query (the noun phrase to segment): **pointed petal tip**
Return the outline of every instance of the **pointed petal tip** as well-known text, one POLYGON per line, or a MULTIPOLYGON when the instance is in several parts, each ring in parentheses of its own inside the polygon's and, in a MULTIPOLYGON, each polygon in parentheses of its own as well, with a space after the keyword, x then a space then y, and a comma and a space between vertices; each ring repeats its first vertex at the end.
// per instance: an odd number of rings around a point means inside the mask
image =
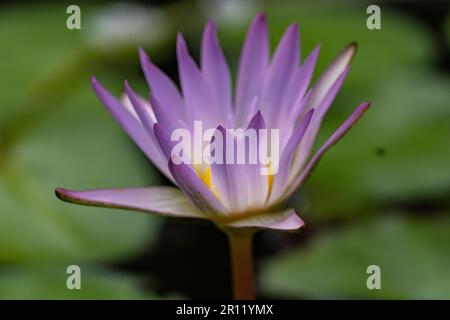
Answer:
POLYGON ((217 28, 215 20, 213 18, 209 18, 203 30, 202 38, 202 42, 201 55, 202 56, 208 52, 212 53, 211 52, 212 48, 218 44, 217 28))
POLYGON ((124 80, 124 87, 126 95, 130 98, 132 98, 129 100, 133 101, 137 100, 137 96, 133 89, 131 87, 128 81, 129 80, 124 80))
POLYGON ((63 200, 63 196, 65 189, 60 187, 59 187, 55 189, 54 192, 57 197, 61 200, 63 200))
POLYGON ((254 17, 253 22, 253 24, 266 24, 267 22, 267 15, 264 13, 259 13, 254 17))
POLYGON ((314 48, 310 54, 310 56, 313 56, 316 60, 320 52, 321 48, 321 44, 317 44, 315 48, 314 48))
POLYGON ((292 22, 288 27, 285 32, 285 35, 291 37, 295 39, 296 38, 299 36, 299 26, 297 22, 292 22))
POLYGON ((138 47, 138 52, 141 57, 145 56, 146 54, 146 53, 143 47, 138 47))
POLYGON ((248 127, 249 128, 264 128, 266 127, 265 120, 260 110, 258 110, 254 116, 253 116, 249 122, 248 127))
POLYGON ((258 110, 253 117, 250 122, 251 123, 255 122, 258 121, 256 122, 264 121, 261 110, 258 110))
POLYGON ((249 28, 249 32, 262 32, 266 33, 267 31, 267 23, 268 25, 267 19, 268 21, 266 14, 262 13, 258 13, 254 18, 249 28))
POLYGON ((176 41, 177 43, 177 47, 181 49, 182 47, 183 49, 186 45, 184 37, 182 33, 181 32, 177 32, 177 36, 176 41))
POLYGON ((308 122, 309 123, 312 117, 316 111, 316 108, 312 107, 314 108, 312 108, 306 113, 304 117, 306 117, 304 118, 309 120, 307 120, 308 122))
POLYGON ((293 22, 289 27, 291 29, 295 31, 298 31, 299 27, 299 24, 297 22, 293 22))
POLYGON ((351 63, 354 57, 355 56, 358 49, 358 43, 355 41, 349 44, 342 50, 342 54, 348 53, 350 55, 349 60, 349 64, 351 63))
POLYGON ((215 21, 211 16, 207 21, 203 29, 202 40, 203 43, 209 39, 212 38, 216 37, 216 25, 215 21))
POLYGON ((139 50, 139 56, 141 63, 142 64, 146 64, 150 63, 150 59, 148 55, 144 49, 143 47, 139 47, 138 52, 139 50))
POLYGON ((266 33, 267 31, 267 17, 265 13, 258 13, 253 19, 248 30, 249 33, 251 33, 258 32, 256 33, 262 32, 266 33))
POLYGON ((91 79, 91 85, 98 98, 101 100, 100 98, 103 97, 108 96, 109 93, 96 78, 94 75, 91 79))
POLYGON ((369 102, 365 102, 359 105, 357 109, 358 110, 365 111, 371 107, 372 103, 371 101, 367 101, 369 102))
POLYGON ((283 225, 279 226, 278 230, 290 232, 296 232, 298 231, 305 226, 305 223, 303 219, 302 219, 294 212, 289 218, 284 221, 283 225))
POLYGON ((351 48, 356 51, 358 48, 358 43, 355 41, 351 42, 350 44, 348 44, 346 48, 351 48))
POLYGON ((91 79, 91 84, 94 89, 99 86, 101 85, 99 83, 95 76, 92 76, 91 79))
MULTIPOLYGON (((146 69, 150 70, 155 68, 155 66, 152 61, 150 57, 145 50, 141 46, 139 49, 139 58, 141 65, 141 66, 144 71, 144 73, 146 73, 146 69)), ((147 75, 146 76, 147 78, 147 75)))
MULTIPOLYGON (((212 41, 212 43, 216 43, 218 42, 217 29, 217 25, 215 20, 213 19, 215 18, 210 17, 207 22, 204 28, 203 33, 203 42, 204 42, 209 43, 207 42, 212 41)), ((204 46, 205 43, 203 43, 204 46)))
POLYGON ((137 96, 133 89, 131 87, 128 81, 129 80, 124 80, 124 86, 126 95, 131 98, 132 101, 137 100, 137 96))
POLYGON ((57 198, 63 201, 71 203, 78 203, 75 196, 73 195, 73 191, 60 187, 59 187, 54 190, 54 191, 57 198))
POLYGON ((289 39, 290 41, 295 40, 299 37, 299 28, 298 23, 294 22, 290 24, 286 29, 283 36, 282 35, 282 39, 289 39))
POLYGON ((214 18, 213 17, 209 17, 205 26, 205 30, 208 30, 215 31, 216 27, 216 22, 214 18))
POLYGON ((178 59, 182 59, 183 60, 188 59, 189 52, 188 49, 185 39, 182 33, 180 32, 177 33, 176 47, 177 55, 178 59))
POLYGON ((92 77, 91 82, 92 87, 98 98, 102 103, 106 105, 109 104, 106 102, 111 100, 116 98, 94 77, 92 77))

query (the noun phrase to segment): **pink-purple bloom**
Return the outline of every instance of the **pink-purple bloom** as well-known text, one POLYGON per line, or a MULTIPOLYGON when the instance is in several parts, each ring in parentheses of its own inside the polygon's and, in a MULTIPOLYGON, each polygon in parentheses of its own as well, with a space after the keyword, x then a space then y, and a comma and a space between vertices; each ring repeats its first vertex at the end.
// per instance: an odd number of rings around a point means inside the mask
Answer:
POLYGON ((301 63, 298 25, 293 24, 287 28, 271 58, 270 53, 266 16, 262 14, 255 17, 249 29, 240 57, 236 87, 233 91, 229 68, 219 44, 214 21, 209 19, 203 32, 199 67, 189 53, 182 34, 177 35, 177 55, 181 92, 168 76, 153 63, 144 51, 140 49, 140 60, 151 93, 148 101, 139 96, 125 83, 125 99, 118 99, 105 90, 94 77, 91 83, 99 99, 148 158, 175 186, 79 191, 72 191, 60 188, 56 190, 58 197, 66 201, 88 205, 121 208, 176 217, 207 218, 222 227, 293 230, 303 226, 303 222, 293 209, 283 209, 283 204, 305 181, 323 154, 344 135, 369 107, 369 103, 362 103, 311 157, 311 152, 322 121, 339 90, 349 70, 349 66, 356 49, 354 44, 347 46, 332 62, 310 89, 310 81, 319 52, 318 46, 301 63), (213 164, 201 167, 184 163, 176 164, 171 159, 171 132, 180 127, 191 130, 195 120, 201 120, 206 128, 229 128, 280 129, 280 150, 279 169, 275 174, 267 176, 260 174, 258 164, 213 164))

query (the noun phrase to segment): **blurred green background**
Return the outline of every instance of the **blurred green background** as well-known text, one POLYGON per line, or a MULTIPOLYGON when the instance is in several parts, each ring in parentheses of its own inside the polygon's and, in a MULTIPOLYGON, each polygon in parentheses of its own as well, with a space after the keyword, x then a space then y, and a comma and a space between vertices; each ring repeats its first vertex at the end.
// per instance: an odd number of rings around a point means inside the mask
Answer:
POLYGON ((110 2, 77 2, 81 9, 81 30, 67 30, 67 2, 5 2, 0 7, 0 218, 0 299, 80 299, 225 298, 231 297, 227 243, 225 237, 208 222, 185 220, 165 220, 139 213, 75 206, 60 202, 53 194, 54 187, 62 186, 75 189, 104 188, 168 184, 132 143, 97 100, 90 87, 90 78, 93 74, 118 96, 122 93, 123 80, 127 79, 144 95, 147 89, 139 66, 137 47, 143 46, 155 62, 176 80, 175 36, 180 29, 185 35, 192 53, 197 57, 202 27, 209 16, 216 17, 221 42, 231 67, 235 71, 246 29, 255 13, 264 11, 268 15, 272 49, 290 22, 297 21, 300 26, 303 58, 319 43, 322 47, 315 76, 319 74, 339 51, 350 42, 358 41, 359 49, 348 77, 325 121, 318 141, 323 141, 361 101, 371 100, 374 106, 346 137, 326 155, 307 185, 291 199, 307 226, 296 235, 262 231, 256 238, 255 249, 259 298, 305 298, 450 299, 450 108, 449 73, 450 11, 444 2, 377 2, 381 9, 381 30, 369 30, 366 26, 368 2, 360 1, 204 1, 155 1, 151 4, 110 2), (82 290, 66 289, 66 266, 78 264, 82 271, 82 290), (381 290, 368 290, 366 267, 373 264, 381 267, 381 290))

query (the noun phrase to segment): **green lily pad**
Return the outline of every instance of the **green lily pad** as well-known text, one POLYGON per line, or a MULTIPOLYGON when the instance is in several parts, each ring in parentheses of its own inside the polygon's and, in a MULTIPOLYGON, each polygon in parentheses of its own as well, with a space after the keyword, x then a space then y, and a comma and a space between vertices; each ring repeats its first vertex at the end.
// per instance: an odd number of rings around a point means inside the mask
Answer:
POLYGON ((60 201, 55 197, 53 189, 60 186, 76 189, 105 188, 143 186, 158 183, 153 167, 137 149, 97 100, 87 84, 55 108, 53 113, 41 119, 3 155, 0 174, 0 260, 18 262, 79 259, 88 260, 105 260, 118 259, 134 254, 155 239, 160 220, 143 214, 118 210, 74 206, 60 201))
POLYGON ((267 261, 263 268, 261 278, 265 294, 292 298, 365 298, 388 299, 448 299, 450 295, 450 271, 448 267, 450 263, 450 218, 449 214, 427 218, 409 218, 399 215, 385 216, 375 220, 344 227, 337 230, 320 234, 304 247, 290 250, 267 261), (366 269, 372 264, 380 267, 381 289, 368 290, 366 282, 369 276, 366 269))
POLYGON ((26 4, 28 5, 3 7, 0 13, 0 40, 2 44, 2 75, 0 79, 0 86, 7 90, 2 90, 0 101, 2 108, 0 108, 0 127, 5 125, 9 120, 30 106, 26 105, 28 94, 34 94, 32 88, 40 79, 45 78, 58 71, 57 67, 64 67, 67 61, 72 59, 79 50, 81 40, 79 31, 71 31, 66 28, 66 11, 67 5, 58 5, 26 4))
POLYGON ((13 262, 57 261, 118 260, 137 253, 156 238, 160 219, 125 211, 79 207, 63 203, 55 197, 53 190, 60 186, 77 189, 107 188, 151 185, 159 182, 154 169, 140 153, 98 101, 91 89, 89 76, 98 72, 103 82, 122 84, 122 77, 112 79, 115 71, 102 72, 105 62, 99 60, 95 52, 86 50, 82 37, 84 31, 85 15, 91 12, 91 6, 82 5, 82 30, 67 30, 65 21, 67 4, 40 5, 29 4, 25 6, 7 6, 0 12, 0 38, 5 47, 1 54, 5 62, 0 83, 2 89, 0 115, 0 261, 13 262))
POLYGON ((156 295, 144 289, 141 279, 128 274, 96 267, 80 265, 80 289, 68 289, 67 284, 67 279, 74 273, 66 274, 67 266, 62 265, 58 266, 49 265, 51 266, 40 266, 0 269, 0 299, 4 300, 29 299, 57 300, 86 299, 155 299, 161 298, 156 295))

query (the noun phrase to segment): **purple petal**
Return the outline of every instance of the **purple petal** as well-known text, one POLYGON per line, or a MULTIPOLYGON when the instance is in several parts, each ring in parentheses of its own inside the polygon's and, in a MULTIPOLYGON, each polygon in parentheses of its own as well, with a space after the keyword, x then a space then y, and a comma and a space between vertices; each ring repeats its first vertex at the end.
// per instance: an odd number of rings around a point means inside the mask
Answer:
POLYGON ((197 174, 184 163, 174 164, 170 158, 169 160, 169 169, 178 186, 195 204, 207 214, 214 215, 220 214, 225 212, 225 209, 218 199, 204 183, 200 179, 197 174))
POLYGON ((298 26, 294 22, 285 32, 274 54, 264 85, 262 97, 262 107, 263 113, 270 122, 267 126, 272 127, 279 128, 278 121, 280 114, 280 110, 288 85, 292 80, 295 71, 299 67, 300 57, 300 50, 298 26))
POLYGON ((92 78, 92 86, 98 98, 113 116, 123 129, 145 154, 158 168, 161 171, 170 179, 171 179, 170 173, 168 171, 164 159, 159 151, 158 147, 152 139, 151 136, 137 119, 123 106, 119 100, 118 100, 102 87, 100 83, 94 78, 92 78))
POLYGON ((316 153, 310 160, 302 171, 301 174, 296 177, 289 191, 284 198, 286 198, 290 195, 305 182, 318 162, 328 149, 329 149, 343 137, 351 128, 362 116, 366 110, 370 107, 370 103, 363 103, 357 108, 355 110, 351 115, 327 140, 319 149, 316 153))
POLYGON ((201 49, 201 66, 205 81, 208 85, 215 107, 218 108, 217 112, 223 120, 224 119, 231 118, 232 114, 231 93, 231 78, 229 68, 219 43, 217 35, 215 20, 209 19, 203 33, 201 49))
POLYGON ((314 49, 308 56, 305 60, 303 64, 301 66, 299 70, 298 80, 299 80, 297 97, 298 96, 303 97, 310 83, 312 76, 318 57, 320 50, 320 46, 318 46, 314 48, 314 49))
POLYGON ((317 46, 308 56, 305 60, 303 64, 297 69, 289 86, 286 93, 285 98, 283 102, 283 107, 281 119, 297 119, 297 117, 289 117, 293 114, 295 106, 298 106, 299 102, 303 100, 306 92, 310 83, 311 78, 313 73, 320 49, 320 46, 317 46))
POLYGON ((176 129, 185 127, 181 120, 182 119, 177 118, 176 115, 171 114, 169 110, 164 109, 155 96, 150 94, 149 99, 157 121, 159 123, 169 132, 171 132, 176 129))
POLYGON ((304 226, 304 223, 302 219, 300 219, 293 209, 289 209, 283 212, 271 213, 265 214, 248 218, 244 218, 230 223, 226 224, 227 227, 242 228, 272 229, 273 230, 295 230, 300 228, 304 226))
POLYGON ((223 156, 222 163, 211 163, 211 169, 212 177, 217 191, 220 195, 225 207, 230 211, 234 212, 238 212, 244 209, 247 205, 247 200, 248 196, 245 175, 246 174, 244 165, 236 164, 236 159, 233 159, 233 164, 226 164, 226 155, 232 153, 228 148, 229 141, 227 142, 228 138, 233 140, 230 142, 234 144, 234 154, 236 157, 236 141, 234 138, 227 135, 225 128, 218 126, 217 131, 221 133, 223 140, 223 147, 222 154, 223 156))
POLYGON ((269 203, 275 202, 282 194, 285 190, 287 186, 291 162, 295 151, 300 143, 311 121, 315 109, 311 109, 302 119, 292 135, 282 153, 279 165, 279 169, 277 173, 274 177, 269 203))
POLYGON ((205 214, 200 211, 197 207, 193 205, 185 195, 177 189, 172 187, 148 187, 146 188, 110 189, 105 189, 82 191, 73 191, 61 188, 57 188, 55 192, 58 198, 67 202, 90 206, 94 206, 132 210, 176 217, 184 217, 205 218, 205 214))
MULTIPOLYGON (((245 168, 247 180, 248 196, 248 203, 249 207, 254 207, 256 208, 264 204, 268 194, 269 188, 269 183, 268 176, 263 175, 262 176, 260 172, 261 166, 258 162, 257 164, 247 164, 245 168)), ((266 129, 265 121, 260 111, 258 111, 253 117, 250 121, 248 125, 248 129, 254 129, 258 134, 260 129, 266 129)), ((259 154, 259 147, 260 141, 258 135, 257 150, 257 154, 259 154)), ((248 155, 251 151, 247 145, 246 148, 246 152, 248 155)))
POLYGON ((330 87, 335 83, 337 78, 341 75, 344 70, 350 63, 356 51, 357 47, 356 43, 352 43, 343 50, 332 62, 323 73, 317 81, 314 86, 313 91, 311 98, 310 105, 316 108, 320 103, 329 90, 330 87))
MULTIPOLYGON (((168 131, 166 126, 165 128, 161 123, 155 123, 153 126, 153 133, 157 142, 158 145, 167 162, 172 156, 172 151, 177 143, 179 142, 175 141, 172 141, 170 131, 168 131)), ((187 166, 192 169, 193 169, 192 165, 190 164, 191 160, 192 159, 187 159, 187 166)), ((188 157, 188 154, 183 156, 188 157)))
POLYGON ((290 113, 289 118, 296 119, 293 121, 297 122, 297 118, 298 120, 301 114, 302 115, 306 109, 308 104, 309 98, 312 92, 312 89, 309 89, 304 96, 295 103, 293 108, 290 113))
MULTIPOLYGON (((302 168, 306 161, 313 147, 323 119, 325 115, 340 89, 346 76, 347 76, 349 70, 349 66, 345 66, 343 73, 337 78, 335 82, 330 88, 317 107, 317 112, 316 112, 312 121, 312 124, 309 128, 304 138, 296 152, 297 156, 295 157, 295 161, 293 165, 293 172, 298 172, 302 168)), ((311 98, 314 94, 314 88, 308 98, 309 99, 305 103, 306 105, 310 105, 311 98)))
POLYGON ((260 95, 264 78, 269 64, 269 57, 270 53, 269 46, 267 26, 267 20, 265 14, 259 14, 254 19, 247 34, 245 42, 243 46, 239 63, 236 91, 236 112, 239 118, 238 121, 241 123, 247 123, 248 109, 251 105, 254 97, 260 95))
MULTIPOLYGON (((318 119, 322 119, 325 114, 334 100, 340 89, 345 79, 348 74, 350 66, 346 66, 342 72, 331 86, 328 91, 323 98, 321 102, 318 106, 318 119)), ((313 90, 312 95, 314 95, 314 88, 313 90)), ((310 100, 309 103, 311 103, 310 100)))
MULTIPOLYGON (((124 93, 120 99, 121 104, 122 104, 129 113, 141 124, 143 124, 142 123, 138 114, 137 114, 135 109, 126 93, 124 93)), ((145 108, 147 109, 151 109, 150 104, 144 100, 141 96, 138 95, 138 100, 142 103, 140 104, 146 105, 145 108)))
POLYGON ((215 112, 215 109, 210 110, 213 103, 209 90, 197 65, 189 53, 183 36, 179 33, 177 39, 177 56, 179 72, 180 82, 183 93, 183 97, 186 104, 186 112, 191 121, 198 120, 202 120, 207 128, 214 128, 220 120, 215 112))
POLYGON ((146 79, 151 89, 152 93, 170 113, 179 118, 183 117, 184 111, 183 102, 177 87, 169 77, 155 65, 153 64, 148 56, 142 48, 140 47, 139 52, 141 64, 146 79))
POLYGON ((265 121, 260 111, 257 111, 256 113, 251 119, 248 125, 248 129, 252 129, 256 130, 265 129, 266 127, 265 121))
POLYGON ((169 160, 171 156, 171 153, 173 149, 173 143, 169 134, 165 127, 159 123, 155 123, 153 126, 153 130, 155 138, 158 143, 160 148, 166 159, 167 160, 169 160))
POLYGON ((144 105, 141 100, 129 85, 128 81, 125 81, 125 90, 128 97, 133 107, 141 122, 146 129, 149 134, 152 135, 152 129, 154 121, 153 120, 150 115, 149 110, 147 110, 148 106, 144 105))

